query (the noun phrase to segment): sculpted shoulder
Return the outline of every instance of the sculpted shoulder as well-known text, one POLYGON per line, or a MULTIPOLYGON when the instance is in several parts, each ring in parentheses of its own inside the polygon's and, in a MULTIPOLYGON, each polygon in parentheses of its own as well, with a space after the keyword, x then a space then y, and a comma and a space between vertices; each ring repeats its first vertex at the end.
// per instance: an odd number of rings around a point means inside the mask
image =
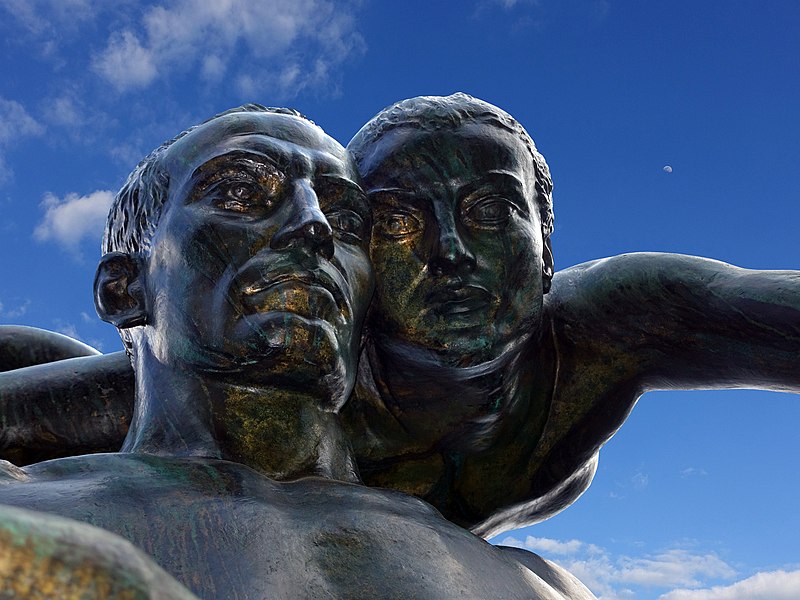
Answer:
MULTIPOLYGON (((274 482, 243 465, 224 461, 193 459, 168 459, 149 456, 97 455, 42 463, 26 468, 25 481, 0 490, 0 501, 18 505, 31 501, 30 486, 37 486, 35 509, 61 514, 108 528, 133 542, 162 564, 190 539, 214 549, 214 556, 241 556, 242 548, 231 539, 248 539, 247 558, 238 576, 256 591, 275 597, 290 595, 281 591, 288 581, 291 589, 315 590, 337 597, 489 597, 504 588, 506 598, 564 599, 546 572, 537 572, 526 563, 445 520, 432 506, 416 498, 397 492, 311 477, 291 482, 274 482), (158 535, 167 524, 172 534, 164 538, 158 535), (392 580, 395 591, 387 594, 385 583, 392 580)), ((200 578, 196 590, 218 590, 230 573, 212 561, 186 559, 174 569, 200 578)))
POLYGON ((0 460, 0 485, 13 482, 25 482, 30 479, 25 470, 17 466, 6 460, 0 460))
MULTIPOLYGON (((658 304, 651 306, 652 301, 679 292, 682 287, 686 293, 701 293, 712 286, 716 280, 740 269, 716 260, 673 253, 640 252, 619 255, 578 264, 558 272, 554 275, 551 292, 545 296, 546 312, 553 317, 574 322, 576 316, 587 317, 587 311, 592 311, 598 318, 605 314, 621 316, 632 313, 631 317, 635 318, 637 312, 646 312, 650 308, 662 308, 658 304)), ((588 326, 597 327, 600 323, 592 320, 588 326)))

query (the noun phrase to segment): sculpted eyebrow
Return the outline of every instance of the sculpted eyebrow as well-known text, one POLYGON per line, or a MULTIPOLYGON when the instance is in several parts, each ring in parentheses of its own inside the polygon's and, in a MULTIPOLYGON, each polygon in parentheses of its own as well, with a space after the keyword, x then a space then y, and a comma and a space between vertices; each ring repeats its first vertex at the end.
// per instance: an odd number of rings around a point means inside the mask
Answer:
POLYGON ((236 152, 212 158, 195 169, 191 176, 191 191, 186 203, 196 202, 208 188, 219 181, 233 177, 246 177, 256 179, 264 175, 263 171, 259 174, 259 169, 267 169, 270 173, 282 176, 281 170, 267 157, 256 154, 236 152))
POLYGON ((524 195, 524 185, 517 175, 507 171, 499 170, 492 170, 486 172, 482 177, 467 184, 461 189, 464 191, 480 189, 483 184, 490 183, 496 185, 500 185, 521 195, 524 195))
MULTIPOLYGON (((322 174, 318 177, 325 183, 345 188, 349 193, 345 195, 346 201, 353 208, 365 214, 369 214, 369 206, 366 199, 366 195, 361 186, 349 179, 335 175, 322 174)), ((320 202, 324 204, 331 204, 324 198, 319 198, 320 202)))
POLYGON ((406 209, 411 208, 421 210, 424 208, 425 203, 412 192, 408 190, 400 188, 379 188, 370 190, 368 196, 371 204, 375 204, 393 208, 406 209))
POLYGON ((522 181, 515 174, 500 170, 486 171, 483 176, 464 185, 459 190, 459 196, 462 204, 470 204, 486 193, 498 192, 516 205, 523 213, 527 213, 529 207, 526 199, 525 188, 522 181))
POLYGON ((322 174, 318 176, 324 180, 332 183, 346 187, 354 191, 363 196, 365 195, 364 191, 358 184, 351 180, 347 178, 336 175, 330 174, 322 174))
POLYGON ((192 174, 192 179, 199 179, 201 185, 206 185, 213 182, 229 173, 231 169, 238 168, 250 172, 255 175, 259 174, 253 171, 260 166, 265 167, 274 172, 281 172, 275 163, 267 157, 258 154, 246 153, 232 153, 213 158, 196 168, 192 174))

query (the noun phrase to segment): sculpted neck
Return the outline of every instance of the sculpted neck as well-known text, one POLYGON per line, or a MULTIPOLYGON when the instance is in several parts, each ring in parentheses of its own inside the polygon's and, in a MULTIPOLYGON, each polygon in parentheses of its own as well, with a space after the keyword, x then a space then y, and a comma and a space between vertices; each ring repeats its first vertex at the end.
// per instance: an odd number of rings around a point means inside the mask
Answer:
POLYGON ((133 419, 121 452, 152 454, 163 456, 217 458, 244 464, 275 480, 291 480, 307 476, 318 476, 350 482, 358 482, 354 458, 336 414, 322 409, 318 394, 269 386, 239 385, 164 365, 147 352, 140 352, 134 361, 136 380, 136 401, 133 419))
POLYGON ((523 380, 530 378, 533 357, 529 356, 530 336, 522 336, 509 345, 492 360, 469 366, 453 366, 451 358, 399 340, 376 336, 368 341, 366 354, 369 360, 370 371, 382 402, 411 436, 432 443, 450 440, 456 445, 487 442, 492 439, 503 422, 502 415, 512 412, 517 398, 528 387, 523 380))

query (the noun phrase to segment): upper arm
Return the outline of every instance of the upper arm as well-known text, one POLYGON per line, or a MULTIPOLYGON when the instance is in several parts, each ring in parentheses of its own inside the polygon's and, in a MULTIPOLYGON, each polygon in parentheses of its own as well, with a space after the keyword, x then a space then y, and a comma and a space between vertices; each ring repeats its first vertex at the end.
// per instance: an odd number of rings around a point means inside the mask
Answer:
POLYGON ((800 374, 796 368, 800 342, 800 271, 752 271, 709 259, 674 254, 638 253, 599 260, 562 271, 554 282, 554 295, 551 300, 554 323, 569 345, 584 353, 583 360, 599 364, 620 361, 630 369, 626 376, 641 389, 732 387, 754 387, 795 391, 800 389, 800 374))
POLYGON ((0 457, 22 465, 64 456, 101 451, 114 451, 119 448, 126 434, 132 413, 134 390, 134 375, 126 353, 119 352, 114 354, 73 358, 0 373, 0 457))
POLYGON ((76 357, 98 355, 98 351, 80 341, 58 333, 33 327, 9 325, 0 325, 0 371, 6 371, 76 357))
POLYGON ((25 471, 7 460, 0 459, 0 484, 11 482, 25 482, 29 480, 29 477, 25 471))
POLYGON ((516 547, 502 546, 496 546, 500 551, 534 573, 543 581, 550 586, 551 590, 558 593, 560 597, 571 600, 592 600, 596 598, 581 581, 562 567, 531 552, 516 547))

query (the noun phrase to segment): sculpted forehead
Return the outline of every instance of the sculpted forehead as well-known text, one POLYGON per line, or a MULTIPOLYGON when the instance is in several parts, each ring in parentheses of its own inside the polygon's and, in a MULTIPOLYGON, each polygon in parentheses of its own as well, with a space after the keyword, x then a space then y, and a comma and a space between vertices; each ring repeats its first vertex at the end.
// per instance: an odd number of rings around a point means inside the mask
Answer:
POLYGON ((427 180, 446 179, 456 183, 467 183, 491 171, 504 171, 519 178, 525 189, 527 198, 534 199, 535 169, 530 152, 518 136, 497 126, 483 123, 468 123, 455 128, 430 131, 419 130, 409 127, 400 127, 383 134, 363 155, 358 166, 368 192, 376 189, 395 187, 412 190, 420 181, 420 177, 427 180))
POLYGON ((327 164, 327 171, 338 171, 349 176, 355 176, 355 170, 345 149, 319 127, 302 118, 289 115, 273 113, 244 112, 226 115, 203 124, 173 144, 165 154, 165 166, 173 176, 188 175, 193 169, 214 157, 235 150, 246 150, 283 156, 285 160, 310 160, 327 164))

